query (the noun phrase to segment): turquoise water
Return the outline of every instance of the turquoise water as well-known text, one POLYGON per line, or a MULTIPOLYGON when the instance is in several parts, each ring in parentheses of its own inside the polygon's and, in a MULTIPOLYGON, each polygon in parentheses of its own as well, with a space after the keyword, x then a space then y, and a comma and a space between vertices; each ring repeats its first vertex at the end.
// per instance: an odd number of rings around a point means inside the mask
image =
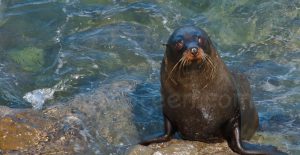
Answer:
MULTIPOLYGON (((23 108, 46 109, 51 106, 67 102, 79 94, 92 92, 99 89, 105 91, 104 85, 112 85, 121 81, 127 81, 131 83, 118 86, 116 91, 124 93, 132 109, 131 114, 139 136, 146 134, 150 137, 159 134, 162 130, 162 118, 160 108, 160 96, 159 69, 164 50, 162 44, 166 42, 170 34, 174 29, 184 25, 196 25, 206 30, 216 45, 223 59, 230 68, 246 74, 249 78, 255 103, 259 112, 260 122, 259 131, 252 141, 272 144, 287 150, 292 154, 300 154, 300 68, 300 2, 296 0, 205 0, 201 1, 191 0, 173 0, 169 1, 157 0, 146 1, 126 0, 0 0, 0 104, 13 108, 23 108)), ((118 153, 122 152, 111 144, 111 148, 108 152, 118 153)), ((109 96, 114 96, 115 91, 105 93, 109 96)), ((128 146, 132 145, 134 141, 128 141, 128 146)))

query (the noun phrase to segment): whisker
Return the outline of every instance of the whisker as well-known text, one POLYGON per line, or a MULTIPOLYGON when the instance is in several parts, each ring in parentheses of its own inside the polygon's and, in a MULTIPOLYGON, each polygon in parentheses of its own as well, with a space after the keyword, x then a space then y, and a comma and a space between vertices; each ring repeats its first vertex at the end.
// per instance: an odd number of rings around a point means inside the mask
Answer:
POLYGON ((182 74, 183 71, 185 60, 184 58, 183 61, 180 65, 179 70, 179 76, 182 77, 182 76, 183 72, 182 74))
POLYGON ((211 69, 210 78, 213 78, 215 73, 215 66, 212 61, 210 57, 206 56, 208 57, 206 58, 208 61, 211 69))
POLYGON ((203 55, 202 59, 202 63, 200 64, 199 68, 201 72, 200 73, 204 72, 206 69, 205 64, 206 66, 206 55, 203 55), (203 68, 203 69, 202 70, 202 68, 203 68))
POLYGON ((167 79, 167 80, 171 78, 172 82, 173 80, 173 71, 178 67, 176 66, 180 65, 183 60, 183 58, 181 58, 174 66, 171 71, 167 79))
POLYGON ((186 74, 186 69, 187 69, 186 65, 188 64, 188 60, 185 59, 184 61, 183 68, 183 73, 186 74))
MULTIPOLYGON (((182 79, 188 71, 189 67, 188 67, 192 62, 187 59, 183 56, 182 57, 175 65, 174 65, 169 74, 167 80, 171 80, 173 83, 177 84, 177 83, 174 79, 175 74, 177 74, 178 78, 182 79)), ((203 76, 208 80, 212 80, 214 78, 215 74, 215 65, 209 55, 204 54, 202 58, 202 62, 199 67, 199 74, 207 74, 203 76)), ((207 84, 203 87, 203 88, 207 86, 207 84)))

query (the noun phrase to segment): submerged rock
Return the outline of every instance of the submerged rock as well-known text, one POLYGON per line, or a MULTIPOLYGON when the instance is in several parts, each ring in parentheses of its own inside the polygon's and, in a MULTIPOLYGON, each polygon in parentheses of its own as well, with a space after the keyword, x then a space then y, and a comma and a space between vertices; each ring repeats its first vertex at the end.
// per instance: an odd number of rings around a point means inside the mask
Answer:
POLYGON ((44 51, 45 50, 34 47, 26 47, 28 48, 20 49, 22 50, 17 49, 10 51, 9 54, 10 58, 16 63, 20 66, 20 68, 27 72, 35 72, 40 70, 44 64, 45 62, 44 55, 44 51))
POLYGON ((168 142, 156 144, 152 144, 148 146, 144 146, 138 145, 132 148, 128 154, 131 155, 236 155, 228 146, 226 142, 209 144, 195 141, 191 141, 177 140, 174 139, 168 142))

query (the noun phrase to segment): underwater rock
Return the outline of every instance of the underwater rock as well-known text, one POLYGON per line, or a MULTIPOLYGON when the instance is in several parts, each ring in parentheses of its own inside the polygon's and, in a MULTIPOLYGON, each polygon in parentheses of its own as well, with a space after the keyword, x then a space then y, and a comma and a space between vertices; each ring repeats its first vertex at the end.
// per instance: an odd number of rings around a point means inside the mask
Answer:
POLYGON ((4 13, 7 7, 6 4, 2 3, 1 0, 0 1, 0 27, 4 24, 5 24, 7 20, 4 16, 5 16, 4 13))
POLYGON ((257 143, 257 142, 261 144, 268 145, 273 145, 278 147, 279 149, 285 151, 283 152, 287 152, 291 153, 286 149, 286 141, 297 142, 300 137, 298 133, 296 133, 293 135, 286 135, 283 133, 273 132, 267 133, 269 132, 266 132, 259 131, 255 133, 251 140, 253 143, 257 143), (293 140, 293 138, 296 139, 298 140, 293 140))
POLYGON ((110 84, 105 84, 97 90, 89 94, 79 94, 72 100, 68 103, 75 113, 85 116, 82 121, 85 122, 88 127, 88 138, 95 143, 99 143, 93 147, 99 149, 106 154, 115 153, 119 154, 122 152, 114 152, 117 150, 126 150, 130 145, 137 144, 139 140, 138 133, 137 129, 132 120, 133 115, 132 110, 132 106, 129 98, 127 95, 128 92, 133 91, 135 87, 135 83, 131 81, 124 81, 117 81, 110 84))
POLYGON ((178 140, 174 139, 172 140, 164 143, 152 144, 147 147, 145 146, 138 145, 131 149, 129 153, 127 154, 132 155, 141 155, 139 154, 148 155, 184 155, 232 155, 236 155, 228 146, 226 142, 220 143, 215 143, 209 144, 201 142, 195 141, 190 141, 178 140))
POLYGON ((34 47, 28 47, 20 50, 16 50, 18 49, 9 52, 9 55, 12 60, 19 65, 22 70, 29 72, 35 72, 40 70, 44 64, 44 53, 43 49, 41 49, 34 47))

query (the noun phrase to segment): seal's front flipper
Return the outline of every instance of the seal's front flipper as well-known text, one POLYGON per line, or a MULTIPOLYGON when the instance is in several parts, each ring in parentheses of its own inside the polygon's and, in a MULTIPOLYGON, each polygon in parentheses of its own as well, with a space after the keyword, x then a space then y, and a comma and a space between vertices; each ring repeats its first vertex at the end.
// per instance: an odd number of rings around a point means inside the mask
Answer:
POLYGON ((153 143, 158 143, 170 141, 175 132, 175 130, 173 128, 171 123, 168 118, 164 117, 164 118, 165 134, 162 136, 151 140, 145 141, 144 141, 138 144, 146 146, 153 143))
POLYGON ((279 150, 275 147, 273 146, 257 145, 244 142, 241 141, 240 132, 237 122, 236 124, 232 126, 231 131, 227 129, 227 131, 230 131, 231 133, 227 140, 228 142, 229 147, 235 152, 244 155, 287 155, 287 153, 285 153, 279 150))

